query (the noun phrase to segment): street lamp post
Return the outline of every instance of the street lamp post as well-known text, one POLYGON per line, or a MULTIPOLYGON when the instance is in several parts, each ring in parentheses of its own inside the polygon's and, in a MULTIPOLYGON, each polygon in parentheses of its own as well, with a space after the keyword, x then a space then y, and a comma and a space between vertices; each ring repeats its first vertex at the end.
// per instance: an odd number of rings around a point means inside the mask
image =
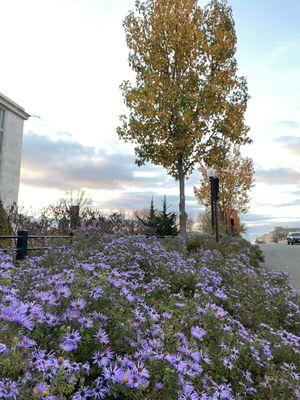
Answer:
POLYGON ((213 168, 209 168, 208 173, 211 185, 211 213, 212 229, 215 229, 216 238, 216 242, 219 242, 218 218, 218 214, 217 205, 219 189, 219 179, 216 172, 213 168))
POLYGON ((214 218, 214 204, 212 196, 213 191, 214 179, 216 175, 216 171, 212 168, 209 168, 208 173, 208 174, 210 181, 211 199, 211 226, 213 231, 215 227, 214 218))
MULTIPOLYGON (((219 242, 219 234, 218 225, 217 210, 217 200, 213 203, 215 203, 215 208, 214 206, 215 212, 215 228, 216 238, 216 242, 219 242)), ((218 178, 215 179, 218 181, 218 178)))
POLYGON ((234 219, 232 216, 230 219, 231 231, 233 237, 235 235, 234 224, 234 219))

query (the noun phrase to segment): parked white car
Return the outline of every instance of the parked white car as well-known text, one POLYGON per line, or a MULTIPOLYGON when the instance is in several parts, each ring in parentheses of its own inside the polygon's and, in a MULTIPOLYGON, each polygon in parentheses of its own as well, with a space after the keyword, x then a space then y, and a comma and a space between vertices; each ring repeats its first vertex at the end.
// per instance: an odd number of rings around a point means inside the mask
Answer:
POLYGON ((292 245, 296 243, 300 243, 300 232, 290 232, 289 234, 288 232, 287 238, 287 242, 288 246, 290 244, 292 245))

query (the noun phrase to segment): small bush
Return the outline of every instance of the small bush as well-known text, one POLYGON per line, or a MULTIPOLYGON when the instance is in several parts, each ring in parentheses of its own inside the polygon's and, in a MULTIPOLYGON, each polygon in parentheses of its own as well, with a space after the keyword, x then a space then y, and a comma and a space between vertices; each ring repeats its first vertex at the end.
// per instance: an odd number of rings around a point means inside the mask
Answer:
POLYGON ((217 250, 224 256, 236 253, 244 253, 248 255, 250 260, 250 264, 254 267, 258 267, 264 260, 264 255, 259 246, 250 244, 248 241, 240 237, 234 237, 227 235, 223 235, 220 237, 220 241, 216 244, 214 237, 210 235, 199 234, 195 234, 188 238, 186 247, 189 254, 196 253, 202 250, 217 250))

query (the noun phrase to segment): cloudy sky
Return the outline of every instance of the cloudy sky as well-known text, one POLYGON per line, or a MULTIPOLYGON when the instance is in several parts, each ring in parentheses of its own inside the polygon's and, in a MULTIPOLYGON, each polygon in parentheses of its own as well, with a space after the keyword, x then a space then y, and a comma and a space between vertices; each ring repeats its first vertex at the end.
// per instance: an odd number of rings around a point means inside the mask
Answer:
MULTIPOLYGON (((96 205, 104 209, 136 209, 145 207, 153 194, 158 204, 165 193, 173 207, 177 207, 177 185, 160 168, 149 165, 142 168, 135 167, 133 148, 118 141, 115 129, 118 125, 118 116, 125 111, 119 87, 121 81, 133 77, 127 62, 127 52, 122 25, 122 21, 135 0, 0 0, 1 19, 0 30, 1 43, 0 92, 22 105, 31 114, 38 115, 25 123, 21 182, 19 200, 26 208, 39 208, 63 196, 66 190, 84 188, 96 205)), ((252 192, 251 209, 244 219, 250 236, 269 230, 274 225, 300 226, 300 29, 299 25, 300 0, 231 0, 238 37, 238 60, 241 74, 247 76, 251 98, 247 114, 247 120, 254 143, 243 150, 243 154, 253 158, 256 171, 256 185, 252 192)), ((187 189, 188 211, 194 217, 201 209, 194 200, 192 187, 201 179, 197 170, 189 181, 187 189)))

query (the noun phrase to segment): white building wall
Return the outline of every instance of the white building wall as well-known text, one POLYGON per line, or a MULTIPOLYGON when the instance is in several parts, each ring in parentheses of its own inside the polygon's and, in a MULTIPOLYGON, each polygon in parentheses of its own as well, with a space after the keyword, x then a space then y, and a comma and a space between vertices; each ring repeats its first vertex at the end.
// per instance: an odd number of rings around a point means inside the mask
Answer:
POLYGON ((6 207, 7 207, 18 201, 18 196, 20 175, 20 171, 22 150, 23 126, 24 120, 30 116, 21 108, 0 93, 0 108, 5 110, 3 135, 2 142, 2 146, 0 154, 0 198, 6 207))

